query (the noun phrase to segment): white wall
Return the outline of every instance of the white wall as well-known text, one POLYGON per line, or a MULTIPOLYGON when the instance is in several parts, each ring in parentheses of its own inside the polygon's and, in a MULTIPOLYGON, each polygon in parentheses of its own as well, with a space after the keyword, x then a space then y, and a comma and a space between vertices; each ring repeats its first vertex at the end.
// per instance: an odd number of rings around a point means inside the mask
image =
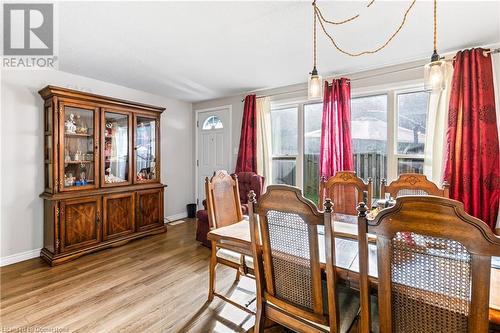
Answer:
POLYGON ((0 148, 1 203, 0 222, 0 254, 3 264, 39 254, 39 250, 43 245, 43 206, 39 194, 44 190, 43 157, 43 101, 37 91, 49 84, 118 98, 166 107, 166 111, 162 114, 161 169, 161 181, 169 186, 165 192, 165 213, 166 217, 186 213, 186 203, 194 202, 194 172, 193 153, 194 141, 192 104, 88 78, 59 71, 27 71, 1 71, 0 148))

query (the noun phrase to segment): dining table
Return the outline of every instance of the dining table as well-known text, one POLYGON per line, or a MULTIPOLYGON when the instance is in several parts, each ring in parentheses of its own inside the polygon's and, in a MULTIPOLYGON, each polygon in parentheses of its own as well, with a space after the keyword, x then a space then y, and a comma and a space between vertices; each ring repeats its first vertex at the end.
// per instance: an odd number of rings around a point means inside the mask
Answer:
MULTIPOLYGON (((352 216, 338 215, 334 222, 335 248, 335 266, 337 274, 341 282, 351 288, 358 289, 360 276, 359 273, 359 260, 357 238, 358 229, 356 222, 358 217, 352 216)), ((208 234, 207 239, 223 244, 226 243, 234 244, 245 250, 246 253, 251 253, 251 245, 249 220, 242 220, 231 225, 211 230, 208 234)), ((490 286, 489 322, 493 324, 500 325, 500 266, 498 266, 499 258, 491 262, 496 262, 497 266, 492 264, 490 286)), ((373 290, 377 290, 378 282, 377 257, 376 236, 368 233, 369 267, 368 271, 370 284, 373 290)), ((318 231, 318 239, 320 258, 320 262, 324 270, 325 263, 324 238, 324 230, 323 226, 319 226, 318 231)))

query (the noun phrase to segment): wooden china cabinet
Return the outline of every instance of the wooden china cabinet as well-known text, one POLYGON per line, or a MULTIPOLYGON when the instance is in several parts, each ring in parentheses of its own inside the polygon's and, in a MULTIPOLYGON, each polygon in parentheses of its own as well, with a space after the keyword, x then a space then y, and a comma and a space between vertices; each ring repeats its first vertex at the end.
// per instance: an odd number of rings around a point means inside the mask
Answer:
POLYGON ((48 86, 38 92, 44 100, 44 147, 45 161, 44 165, 45 191, 40 195, 44 200, 44 246, 40 256, 51 265, 56 265, 100 249, 121 245, 133 239, 166 231, 163 215, 163 193, 165 185, 160 183, 160 118, 163 108, 96 95, 53 86, 48 86))

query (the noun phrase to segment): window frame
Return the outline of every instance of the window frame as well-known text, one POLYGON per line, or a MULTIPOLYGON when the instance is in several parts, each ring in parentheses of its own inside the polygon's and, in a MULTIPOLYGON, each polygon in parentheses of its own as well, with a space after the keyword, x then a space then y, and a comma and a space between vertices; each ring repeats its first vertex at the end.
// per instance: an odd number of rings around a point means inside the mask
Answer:
MULTIPOLYGON (((425 153, 420 154, 402 154, 397 152, 398 138, 399 109, 398 95, 405 94, 422 92, 426 91, 423 86, 419 86, 409 87, 410 88, 395 89, 393 90, 394 94, 394 99, 393 103, 394 111, 394 130, 393 137, 394 135, 393 149, 392 154, 394 158, 394 174, 391 178, 388 171, 388 178, 394 180, 399 177, 398 172, 398 163, 399 159, 420 159, 424 164, 425 153)), ((429 106, 430 100, 430 95, 427 97, 429 98, 427 106, 429 106)), ((428 115, 427 113, 426 120, 427 124, 428 115)), ((425 141, 424 148, 427 143, 425 141)), ((427 127, 426 132, 427 134, 427 127)))
MULTIPOLYGON (((303 150, 303 142, 301 145, 302 140, 299 139, 303 136, 303 128, 301 131, 301 121, 303 121, 302 110, 302 103, 288 102, 282 103, 271 103, 271 116, 270 118, 272 123, 272 111, 274 112, 286 109, 297 108, 297 114, 297 155, 291 154, 279 154, 275 155, 273 151, 273 145, 271 142, 271 162, 272 164, 274 160, 295 160, 296 167, 295 172, 296 177, 295 182, 295 186, 302 188, 303 184, 302 178, 298 176, 300 171, 302 173, 302 163, 303 157, 301 153, 303 150)), ((274 184, 273 180, 274 176, 272 174, 269 183, 274 184)), ((271 168, 274 166, 271 164, 271 168)))
POLYGON ((224 125, 221 119, 216 115, 212 115, 208 117, 207 117, 203 123, 201 128, 203 132, 204 131, 219 130, 224 129, 224 125), (209 128, 205 128, 205 125, 208 124, 209 120, 216 119, 219 123, 220 121, 221 127, 216 127, 217 125, 212 126, 209 128))

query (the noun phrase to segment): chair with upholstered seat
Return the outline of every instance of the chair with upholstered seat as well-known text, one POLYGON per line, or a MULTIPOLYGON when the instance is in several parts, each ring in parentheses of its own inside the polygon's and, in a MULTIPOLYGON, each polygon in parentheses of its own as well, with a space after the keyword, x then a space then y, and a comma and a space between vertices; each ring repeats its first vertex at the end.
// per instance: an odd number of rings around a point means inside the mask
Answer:
POLYGON ((381 197, 385 197, 385 193, 389 193, 390 196, 394 198, 404 195, 431 195, 449 198, 449 185, 445 182, 443 184, 443 188, 439 188, 436 184, 428 180, 425 175, 413 173, 404 173, 399 176, 399 178, 388 185, 386 179, 381 179, 381 197))
MULTIPOLYGON (((250 190, 254 191, 258 199, 263 191, 265 178, 253 172, 238 172, 236 177, 238 184, 238 189, 242 214, 247 216, 248 212, 247 204, 248 198, 248 194, 250 190)), ((210 226, 208 213, 206 200, 203 200, 204 209, 197 211, 197 219, 196 240, 202 243, 204 246, 211 247, 211 242, 207 239, 207 235, 210 230, 210 226)))
POLYGON ((462 203, 450 199, 434 196, 402 196, 397 198, 395 206, 382 210, 372 222, 366 218, 367 207, 362 203, 358 208, 359 265, 361 304, 360 333, 370 333, 369 288, 368 272, 370 265, 378 274, 378 303, 380 323, 380 332, 412 333, 416 332, 453 333, 488 333, 488 323, 491 265, 491 256, 498 256, 500 252, 500 238, 496 237, 484 222, 467 214, 462 203), (377 235, 377 256, 369 256, 367 233, 377 235))
POLYGON ((363 201, 371 208, 372 196, 372 182, 370 177, 366 184, 361 178, 357 177, 356 172, 352 171, 338 171, 336 174, 328 179, 322 178, 320 184, 319 202, 318 207, 322 210, 324 199, 330 198, 334 204, 335 212, 337 214, 356 216, 357 214, 356 208, 359 203, 363 201))
POLYGON ((265 177, 261 176, 256 173, 252 172, 239 172, 236 173, 238 181, 239 194, 241 205, 243 215, 248 215, 248 195, 250 191, 254 191, 257 201, 264 190, 265 177))
POLYGON ((254 272, 257 283, 257 311, 254 332, 262 332, 265 319, 271 320, 298 332, 344 332, 348 330, 357 314, 359 307, 357 292, 349 292, 348 288, 340 289, 336 282, 337 280, 334 266, 335 246, 332 227, 331 202, 327 200, 325 213, 318 211, 314 203, 303 197, 300 189, 285 185, 269 186, 258 202, 251 193, 249 200, 250 229, 254 262, 254 272), (326 268, 326 282, 322 277, 322 263, 326 268), (325 225, 323 237, 318 233, 319 227, 325 225))

